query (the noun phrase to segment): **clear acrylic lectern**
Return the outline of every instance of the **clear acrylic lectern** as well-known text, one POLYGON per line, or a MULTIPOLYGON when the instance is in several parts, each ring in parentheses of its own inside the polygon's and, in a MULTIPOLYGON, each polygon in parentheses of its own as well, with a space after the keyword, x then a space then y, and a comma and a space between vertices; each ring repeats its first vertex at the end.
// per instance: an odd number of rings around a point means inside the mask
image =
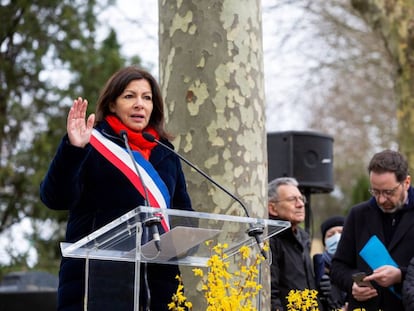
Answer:
POLYGON ((102 280, 110 278, 112 273, 119 278, 121 273, 123 282, 133 284, 133 294, 129 296, 132 301, 134 311, 139 310, 140 279, 141 263, 150 263, 167 264, 204 267, 211 255, 211 250, 204 242, 211 239, 214 245, 218 243, 226 243, 230 246, 226 250, 226 254, 230 257, 238 253, 240 247, 244 245, 258 248, 254 237, 250 236, 249 232, 256 231, 263 232, 260 239, 265 240, 290 227, 290 222, 264 219, 169 209, 163 209, 140 206, 116 219, 103 227, 74 243, 61 243, 62 256, 86 259, 85 284, 85 305, 84 310, 93 311, 102 309, 102 305, 96 302, 101 297, 108 299, 113 295, 119 295, 125 291, 109 284, 103 284, 102 280), (157 250, 154 242, 142 243, 143 231, 147 230, 143 225, 143 220, 149 215, 155 215, 166 220, 171 230, 161 235, 160 241, 161 251, 157 250))

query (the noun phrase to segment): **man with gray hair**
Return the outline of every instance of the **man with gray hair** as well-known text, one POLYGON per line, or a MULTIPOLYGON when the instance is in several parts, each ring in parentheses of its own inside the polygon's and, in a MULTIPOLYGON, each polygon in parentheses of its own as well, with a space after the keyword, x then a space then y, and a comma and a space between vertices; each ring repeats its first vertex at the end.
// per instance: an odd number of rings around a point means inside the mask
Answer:
MULTIPOLYGON (((283 177, 272 180, 268 186, 268 211, 270 219, 289 221, 291 223, 291 227, 270 238, 270 245, 272 258, 271 269, 271 311, 278 311, 287 310, 287 306, 288 302, 286 298, 291 290, 295 290, 316 289, 316 287, 310 254, 311 243, 309 234, 299 226, 305 219, 305 207, 306 199, 301 193, 298 187, 298 183, 296 179, 289 177, 283 177)), ((321 305, 318 300, 319 310, 323 310, 321 305)))

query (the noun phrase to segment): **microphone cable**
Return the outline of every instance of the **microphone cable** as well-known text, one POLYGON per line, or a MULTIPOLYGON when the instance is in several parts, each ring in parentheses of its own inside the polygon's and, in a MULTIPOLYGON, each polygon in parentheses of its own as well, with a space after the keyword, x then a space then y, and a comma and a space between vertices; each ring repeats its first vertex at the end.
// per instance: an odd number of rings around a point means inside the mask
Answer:
MULTIPOLYGON (((151 134, 147 132, 142 132, 142 136, 149 142, 155 142, 161 146, 165 148, 175 154, 188 165, 224 192, 240 204, 244 211, 247 217, 250 218, 249 212, 246 207, 241 200, 234 195, 208 175, 180 154, 168 146, 157 139, 151 134)), ((253 226, 253 224, 249 223, 249 228, 247 231, 248 236, 254 237, 259 248, 260 252, 265 259, 268 259, 267 254, 264 248, 264 244, 261 237, 264 231, 264 226, 253 226)))

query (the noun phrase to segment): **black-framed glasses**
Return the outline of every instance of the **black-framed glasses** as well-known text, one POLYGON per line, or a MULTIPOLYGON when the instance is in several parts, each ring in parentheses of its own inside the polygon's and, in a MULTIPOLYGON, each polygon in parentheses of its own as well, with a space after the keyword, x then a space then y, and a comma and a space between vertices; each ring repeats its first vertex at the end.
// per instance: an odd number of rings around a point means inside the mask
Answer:
POLYGON ((375 189, 370 189, 368 190, 371 195, 377 198, 381 196, 381 195, 387 198, 389 198, 393 196, 398 189, 401 184, 402 186, 402 183, 399 183, 397 186, 392 189, 379 190, 375 189))
POLYGON ((292 203, 294 202, 295 204, 299 202, 299 201, 305 204, 306 204, 307 201, 305 196, 290 196, 285 199, 281 200, 278 200, 274 201, 275 203, 284 202, 288 202, 292 203))

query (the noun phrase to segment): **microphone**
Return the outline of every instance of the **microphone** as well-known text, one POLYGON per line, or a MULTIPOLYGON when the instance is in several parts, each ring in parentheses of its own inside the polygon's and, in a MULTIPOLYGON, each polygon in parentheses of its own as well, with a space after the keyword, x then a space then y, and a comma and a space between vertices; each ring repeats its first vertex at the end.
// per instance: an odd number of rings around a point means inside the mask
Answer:
MULTIPOLYGON (((183 161, 192 168, 212 183, 217 187, 228 195, 233 199, 240 204, 243 209, 246 216, 250 218, 249 212, 243 202, 237 197, 217 182, 211 177, 204 172, 195 165, 185 158, 180 154, 170 147, 154 137, 153 135, 147 132, 142 132, 142 136, 149 142, 154 142, 163 147, 167 149, 179 157, 183 161)), ((250 237, 254 237, 261 253, 265 259, 267 259, 267 255, 264 249, 264 244, 260 236, 263 234, 264 229, 263 227, 255 226, 255 227, 250 223, 250 227, 247 231, 247 233, 250 237)))
MULTIPOLYGON (((159 231, 157 225, 161 222, 160 218, 152 214, 148 215, 146 214, 145 218, 142 221, 144 225, 150 229, 156 247, 159 252, 161 252, 160 237, 159 231)), ((119 134, 123 139, 127 150, 130 157, 133 163, 134 168, 137 173, 139 178, 142 182, 143 187, 144 191, 144 204, 149 207, 149 200, 148 191, 133 155, 132 151, 129 144, 127 132, 124 130, 120 130, 119 134)))

